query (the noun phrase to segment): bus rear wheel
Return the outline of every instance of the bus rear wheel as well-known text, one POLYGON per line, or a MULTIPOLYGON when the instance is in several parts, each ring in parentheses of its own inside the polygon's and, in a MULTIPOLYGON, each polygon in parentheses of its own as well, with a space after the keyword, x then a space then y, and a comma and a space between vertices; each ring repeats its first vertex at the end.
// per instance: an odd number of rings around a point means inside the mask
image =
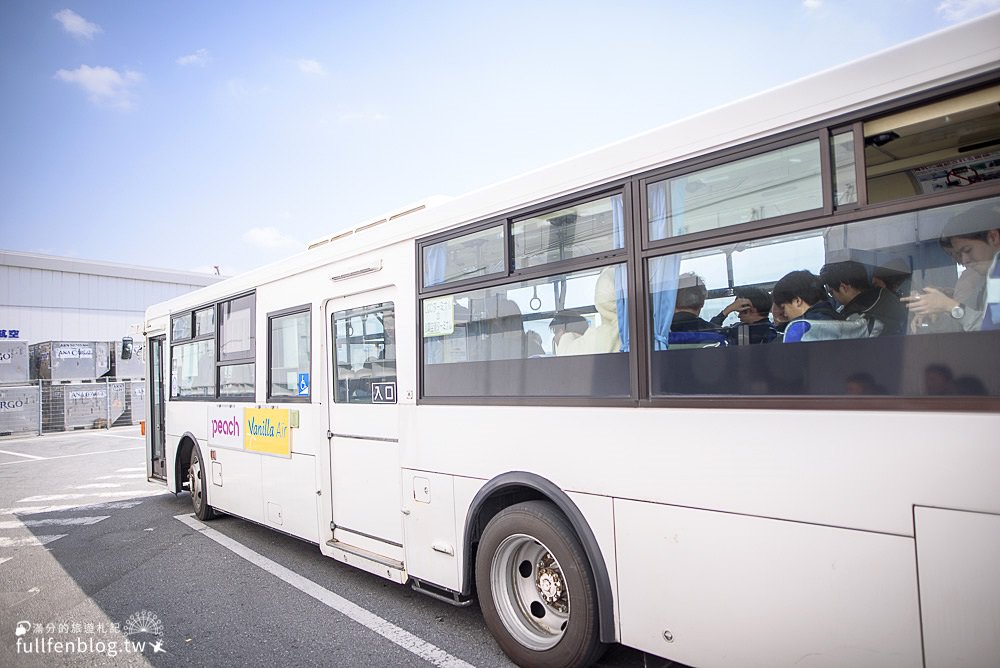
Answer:
POLYGON ((190 463, 188 471, 189 488, 191 495, 195 515, 199 520, 206 521, 213 519, 215 515, 214 509, 207 503, 206 482, 206 476, 199 447, 195 446, 192 450, 190 463))
POLYGON ((597 660, 606 648, 599 640, 598 611, 594 579, 585 553, 570 524, 552 503, 541 501, 529 501, 506 508, 491 519, 481 536, 476 561, 476 582, 479 600, 486 625, 505 653, 518 665, 543 666, 547 668, 586 666, 597 660))

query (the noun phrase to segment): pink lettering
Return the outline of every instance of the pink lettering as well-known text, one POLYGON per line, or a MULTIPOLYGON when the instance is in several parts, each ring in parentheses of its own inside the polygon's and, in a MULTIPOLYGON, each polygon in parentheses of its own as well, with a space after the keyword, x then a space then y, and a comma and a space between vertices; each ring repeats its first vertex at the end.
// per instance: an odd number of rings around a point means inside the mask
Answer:
POLYGON ((212 419, 212 436, 214 437, 220 435, 239 437, 240 435, 240 423, 235 417, 227 420, 212 419))

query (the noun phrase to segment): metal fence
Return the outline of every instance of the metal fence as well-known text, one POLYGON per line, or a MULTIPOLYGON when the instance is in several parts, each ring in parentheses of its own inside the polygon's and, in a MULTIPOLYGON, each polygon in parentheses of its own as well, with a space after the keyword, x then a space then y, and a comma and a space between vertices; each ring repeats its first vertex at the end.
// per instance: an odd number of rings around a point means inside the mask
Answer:
POLYGON ((12 383, 0 383, 0 436, 35 435, 85 429, 107 429, 118 426, 137 425, 146 417, 145 387, 143 379, 126 379, 100 378, 92 380, 61 381, 35 380, 12 383))

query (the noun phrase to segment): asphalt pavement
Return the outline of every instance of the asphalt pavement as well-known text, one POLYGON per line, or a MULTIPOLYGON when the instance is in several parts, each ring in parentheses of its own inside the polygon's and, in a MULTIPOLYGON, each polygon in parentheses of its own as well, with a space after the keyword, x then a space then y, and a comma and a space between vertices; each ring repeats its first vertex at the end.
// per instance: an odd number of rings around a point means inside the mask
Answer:
MULTIPOLYGON (((477 606, 455 607, 322 556, 317 546, 225 514, 206 524, 193 519, 188 494, 171 495, 164 486, 146 481, 143 440, 136 427, 0 440, 0 666, 143 666, 428 666, 499 668, 512 665, 487 632, 477 606)), ((638 667, 644 664, 641 654, 614 646, 601 663, 605 666, 638 667)))

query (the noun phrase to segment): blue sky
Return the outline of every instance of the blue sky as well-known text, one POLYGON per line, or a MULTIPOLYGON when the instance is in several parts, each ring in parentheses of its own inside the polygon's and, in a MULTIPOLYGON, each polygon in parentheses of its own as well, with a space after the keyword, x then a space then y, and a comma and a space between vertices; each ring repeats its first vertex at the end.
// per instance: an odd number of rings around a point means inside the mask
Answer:
POLYGON ((1000 8, 1000 0, 771 0, 720 2, 652 1, 358 2, 312 1, 268 2, 3 0, 0 4, 0 231, 0 248, 177 269, 238 273, 297 252, 307 242, 433 194, 457 195, 868 54, 1000 8))

